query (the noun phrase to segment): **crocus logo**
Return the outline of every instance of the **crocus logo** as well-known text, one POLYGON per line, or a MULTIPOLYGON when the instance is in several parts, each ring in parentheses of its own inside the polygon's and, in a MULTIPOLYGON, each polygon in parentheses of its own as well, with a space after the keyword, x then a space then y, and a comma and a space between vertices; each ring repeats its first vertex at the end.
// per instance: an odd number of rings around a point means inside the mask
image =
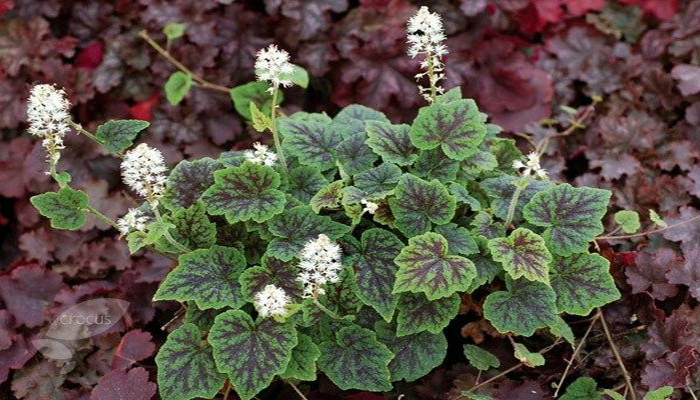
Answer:
POLYGON ((59 314, 52 323, 43 337, 32 340, 34 347, 46 357, 58 360, 66 360, 72 358, 76 350, 80 345, 80 341, 106 332, 116 325, 124 316, 130 303, 124 300, 99 298, 101 299, 93 299, 71 306, 59 314))

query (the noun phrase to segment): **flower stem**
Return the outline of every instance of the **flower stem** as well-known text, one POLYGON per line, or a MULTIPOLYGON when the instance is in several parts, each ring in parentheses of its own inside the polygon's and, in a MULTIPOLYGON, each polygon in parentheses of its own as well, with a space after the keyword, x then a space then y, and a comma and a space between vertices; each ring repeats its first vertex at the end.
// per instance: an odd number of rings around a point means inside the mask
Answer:
POLYGON ((607 240, 626 239, 640 237, 662 232, 679 227, 681 226, 700 219, 700 215, 691 218, 666 227, 652 230, 636 234, 627 235, 609 236, 600 236, 595 239, 597 240, 607 240))
POLYGON ((276 120, 277 99, 279 88, 276 84, 272 89, 272 94, 271 113, 270 117, 271 123, 270 129, 272 134, 276 150, 278 156, 285 175, 289 176, 286 162, 286 159, 282 150, 281 144, 277 130, 276 120))
MULTIPOLYGON (((189 252, 189 249, 182 245, 178 242, 171 236, 170 232, 166 230, 163 235, 169 243, 178 249, 181 253, 185 253, 189 252)), ((162 217, 157 207, 152 205, 156 219, 159 223, 163 223, 162 217)))
POLYGON ((520 196, 523 190, 528 186, 529 182, 526 177, 522 177, 519 181, 516 182, 516 188, 514 192, 509 206, 506 220, 505 225, 506 229, 509 227, 513 219, 515 210, 520 196))
MULTIPOLYGON (((73 121, 69 121, 70 125, 77 131, 81 134, 87 137, 96 143, 104 147, 104 143, 94 135, 90 132, 83 128, 82 125, 73 121)), ((117 157, 122 158, 125 156, 121 153, 114 153, 117 157)))
POLYGON ((432 55, 432 51, 427 53, 428 69, 428 77, 430 85, 430 103, 434 102, 437 96, 437 89, 435 85, 436 82, 434 78, 435 71, 434 70, 434 59, 432 55))
POLYGON ((318 299, 314 297, 313 299, 314 303, 316 306, 330 317, 334 319, 342 319, 338 315, 323 305, 322 305, 318 299))
POLYGON ((115 221, 114 221, 110 218, 97 210, 91 206, 88 206, 85 210, 96 217, 100 220, 111 226, 116 229, 118 229, 118 227, 115 221))

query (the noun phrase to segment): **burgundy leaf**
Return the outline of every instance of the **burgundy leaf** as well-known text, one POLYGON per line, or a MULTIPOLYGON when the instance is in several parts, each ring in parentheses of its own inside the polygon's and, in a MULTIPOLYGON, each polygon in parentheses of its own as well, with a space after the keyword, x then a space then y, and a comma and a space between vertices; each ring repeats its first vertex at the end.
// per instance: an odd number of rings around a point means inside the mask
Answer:
POLYGON ((149 357, 155 352, 155 344, 153 343, 151 334, 137 329, 129 332, 123 336, 120 343, 115 352, 112 364, 113 369, 125 369, 129 367, 133 364, 149 357))
POLYGON ((670 283, 666 273, 681 268, 683 261, 672 248, 659 248, 649 252, 644 251, 637 253, 635 263, 625 270, 628 282, 632 287, 632 293, 648 292, 653 297, 658 300, 663 300, 669 297, 675 296, 677 292, 677 288, 675 284, 670 283))
POLYGON ((677 388, 682 388, 686 387, 688 379, 691 373, 691 368, 695 366, 697 359, 697 351, 691 346, 684 346, 677 351, 666 355, 665 357, 656 360, 645 368, 641 378, 643 384, 647 386, 651 389, 655 389, 664 386, 671 386, 677 388))
POLYGON ((116 370, 104 375, 93 389, 90 399, 93 400, 149 400, 156 394, 156 384, 149 381, 148 373, 144 368, 138 367, 128 371, 122 370, 116 370))
POLYGON ((0 294, 9 311, 13 314, 18 322, 30 328, 41 325, 45 321, 47 308, 63 285, 62 279, 59 275, 36 264, 15 267, 9 274, 0 276, 0 294))

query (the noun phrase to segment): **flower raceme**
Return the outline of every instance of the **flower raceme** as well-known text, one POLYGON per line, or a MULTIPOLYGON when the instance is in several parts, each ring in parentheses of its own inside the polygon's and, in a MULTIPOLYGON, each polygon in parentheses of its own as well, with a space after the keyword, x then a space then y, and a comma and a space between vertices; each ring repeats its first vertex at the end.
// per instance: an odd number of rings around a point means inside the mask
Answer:
POLYGON ((275 317, 283 317, 287 312, 287 306, 290 304, 291 300, 284 290, 272 284, 267 284, 260 292, 256 293, 254 300, 254 305, 262 317, 266 317, 270 316, 275 317))
POLYGON ((324 293, 322 286, 328 283, 335 283, 339 281, 339 274, 342 269, 341 259, 342 251, 339 245, 330 239, 325 234, 320 234, 317 239, 313 239, 306 243, 299 256, 300 260, 299 267, 301 271, 297 279, 304 285, 304 297, 315 297, 320 294, 324 293))
POLYGON ((258 142, 253 144, 254 150, 246 150, 244 154, 247 160, 251 162, 256 164, 260 164, 268 166, 273 166, 277 161, 277 154, 269 150, 268 146, 265 145, 258 142))
POLYGON ((443 29, 441 18, 439 14, 430 12, 427 7, 423 6, 409 19, 407 27, 408 55, 413 58, 420 56, 425 56, 421 63, 421 68, 425 71, 414 76, 418 81, 424 76, 428 76, 430 88, 419 87, 420 92, 428 101, 432 101, 437 94, 443 93, 443 89, 438 83, 444 78, 442 57, 448 53, 447 47, 443 43, 446 38, 443 29))
POLYGON ((150 218, 144 214, 141 210, 132 208, 130 208, 126 214, 117 221, 117 225, 118 229, 122 235, 126 235, 132 231, 145 231, 150 218))
POLYGON ((540 158, 538 154, 534 152, 532 152, 527 155, 527 159, 525 163, 520 160, 513 161, 513 168, 517 170, 522 170, 521 172, 523 176, 536 176, 542 179, 547 179, 547 172, 541 167, 540 162, 540 158))
POLYGON ((153 205, 157 205, 157 199, 162 196, 167 178, 165 173, 166 169, 162 155, 159 150, 142 143, 126 153, 121 165, 123 181, 137 193, 145 198, 153 205))
POLYGON ((273 44, 264 49, 259 50, 256 56, 255 67, 256 78, 260 81, 264 81, 270 83, 272 87, 270 89, 271 92, 280 86, 286 87, 292 84, 291 80, 284 78, 293 72, 293 66, 289 61, 289 54, 284 50, 279 49, 276 45, 273 44))
POLYGON ((63 89, 58 89, 52 85, 46 84, 41 84, 33 87, 30 92, 30 96, 28 100, 27 113, 29 125, 28 132, 33 135, 43 139, 42 144, 48 153, 49 161, 54 167, 60 158, 59 150, 64 148, 63 141, 64 136, 69 130, 70 115, 69 112, 70 104, 63 89))

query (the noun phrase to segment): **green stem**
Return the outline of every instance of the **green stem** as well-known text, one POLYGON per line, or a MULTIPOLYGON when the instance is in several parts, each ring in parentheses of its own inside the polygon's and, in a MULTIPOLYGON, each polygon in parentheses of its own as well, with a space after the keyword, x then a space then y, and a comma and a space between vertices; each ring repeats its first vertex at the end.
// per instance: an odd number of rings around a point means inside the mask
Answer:
POLYGON ((118 229, 117 223, 107 216, 103 214, 91 206, 86 207, 86 211, 90 213, 102 221, 116 229, 118 229))
POLYGON ((337 314, 330 310, 319 302, 317 298, 313 298, 314 302, 316 306, 330 317, 334 319, 342 319, 337 314))
MULTIPOLYGON (((90 132, 83 128, 82 125, 77 123, 73 121, 70 121, 71 126, 77 131, 81 134, 87 137, 96 143, 104 147, 104 143, 94 135, 90 132)), ((117 157, 122 158, 124 157, 122 153, 114 153, 117 157)))
POLYGON ((437 96, 437 89, 435 85, 434 74, 435 74, 434 67, 434 60, 430 51, 427 55, 428 65, 428 75, 430 86, 430 103, 434 102, 437 96))
POLYGON ((516 188, 510 203, 505 224, 506 229, 509 227, 513 219, 516 206, 520 196, 529 183, 526 177, 522 177, 516 184, 516 188))
POLYGON ((277 131, 276 120, 277 99, 279 87, 276 84, 273 88, 272 97, 271 110, 271 114, 270 118, 271 122, 271 127, 270 127, 274 142, 277 154, 284 172, 288 177, 288 171, 286 161, 281 145, 277 131))
MULTIPOLYGON (((163 235, 169 243, 178 249, 182 253, 186 253, 190 251, 178 242, 171 236, 170 232, 166 230, 163 235)), ((152 205, 151 207, 154 211, 154 213, 158 222, 161 223, 163 222, 162 217, 157 207, 152 205)))

